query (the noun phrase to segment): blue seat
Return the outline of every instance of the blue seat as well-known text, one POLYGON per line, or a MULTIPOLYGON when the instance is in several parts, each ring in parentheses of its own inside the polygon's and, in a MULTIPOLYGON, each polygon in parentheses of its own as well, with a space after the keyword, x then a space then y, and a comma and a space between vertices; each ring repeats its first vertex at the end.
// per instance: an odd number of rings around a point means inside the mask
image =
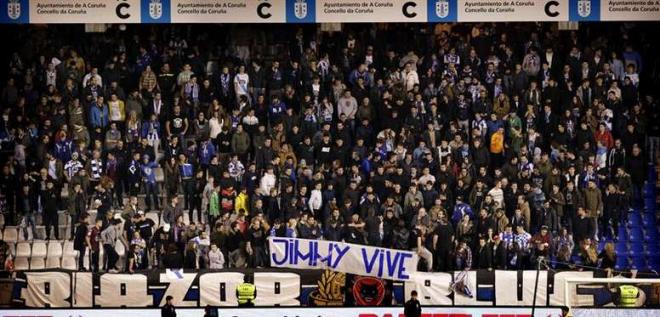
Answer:
POLYGON ((644 256, 637 256, 637 255, 632 257, 632 263, 631 268, 633 269, 642 270, 646 270, 647 268, 647 264, 646 260, 644 256))
POLYGON ((629 227, 640 227, 643 225, 641 216, 638 215, 634 216, 630 215, 627 224, 629 227))
POLYGON ((630 254, 633 255, 644 254, 645 252, 644 248, 644 244, 641 242, 632 242, 629 249, 630 254))
POLYGON ((624 242, 626 241, 618 240, 620 241, 616 244, 615 249, 618 255, 619 254, 626 253, 628 252, 628 248, 626 243, 624 242))
POLYGON ((619 269, 624 269, 628 268, 629 263, 628 262, 628 258, 625 256, 621 256, 617 255, 617 258, 615 268, 621 270, 619 269))
POLYGON ((640 231, 638 234, 631 233, 628 237, 628 241, 632 241, 635 242, 639 241, 643 241, 644 236, 643 236, 640 231))

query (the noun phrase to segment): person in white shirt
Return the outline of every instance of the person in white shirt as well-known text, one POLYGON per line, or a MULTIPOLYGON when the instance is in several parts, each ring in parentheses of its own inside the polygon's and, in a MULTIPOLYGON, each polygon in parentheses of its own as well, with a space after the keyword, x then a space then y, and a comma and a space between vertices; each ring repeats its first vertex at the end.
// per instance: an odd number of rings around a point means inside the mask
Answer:
POLYGON ((235 92, 237 99, 240 99, 240 96, 248 96, 249 88, 248 90, 249 80, 249 75, 245 71, 245 65, 240 65, 237 73, 234 78, 234 86, 235 92))
POLYGON ((339 100, 338 105, 338 112, 341 117, 342 114, 346 115, 346 119, 352 120, 354 119, 358 108, 357 100, 352 96, 350 91, 346 90, 343 95, 339 100))
POLYGON ((92 68, 91 72, 85 75, 83 79, 82 84, 83 88, 85 88, 90 82, 92 78, 94 78, 97 85, 101 87, 103 86, 102 78, 98 73, 98 68, 94 67, 95 68, 92 68))
POLYGON ((219 112, 215 111, 216 112, 213 112, 212 116, 209 120, 210 135, 208 136, 212 139, 216 139, 217 136, 221 131, 224 124, 224 120, 223 119, 219 117, 219 112))
POLYGON ((276 178, 273 171, 273 167, 272 166, 268 166, 266 170, 266 172, 261 179, 259 189, 261 194, 265 196, 270 196, 271 190, 271 189, 275 187, 276 183, 276 178))
POLYGON ((503 206, 504 194, 503 190, 501 188, 502 186, 501 181, 497 181, 494 187, 489 191, 487 195, 491 196, 493 200, 494 201, 500 205, 498 206, 503 206))
POLYGON ((208 254, 209 262, 209 268, 212 269, 220 269, 224 268, 225 260, 223 253, 220 250, 217 245, 213 244, 212 243, 210 250, 208 254))
POLYGON ((417 73, 413 68, 412 70, 412 64, 408 62, 405 66, 405 68, 402 73, 404 84, 406 91, 411 91, 414 87, 415 85, 419 85, 419 77, 417 73))
POLYGON ((125 121, 125 105, 124 101, 120 100, 116 94, 112 94, 108 102, 109 118, 111 122, 121 122, 125 121))
POLYGON ((46 72, 46 85, 49 86, 57 86, 57 69, 56 71, 55 66, 53 63, 49 63, 46 72))
POLYGON ((312 214, 317 215, 317 214, 320 210, 322 207, 323 202, 322 195, 322 183, 318 182, 315 184, 315 188, 311 191, 311 194, 308 203, 310 209, 312 213, 312 214))

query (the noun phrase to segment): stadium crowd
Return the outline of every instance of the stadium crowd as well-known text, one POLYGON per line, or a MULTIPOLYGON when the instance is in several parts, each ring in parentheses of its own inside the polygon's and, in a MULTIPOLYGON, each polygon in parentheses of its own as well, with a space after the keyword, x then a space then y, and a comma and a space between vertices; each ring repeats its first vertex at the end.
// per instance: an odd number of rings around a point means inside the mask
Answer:
POLYGON ((554 258, 568 268, 577 253, 585 265, 613 268, 616 256, 611 242, 598 255, 596 241, 616 240, 622 220, 640 199, 649 160, 653 160, 658 138, 657 103, 651 94, 639 94, 647 71, 639 49, 640 30, 628 24, 610 24, 607 32, 582 23, 579 31, 559 31, 549 24, 374 25, 346 26, 348 32, 317 32, 315 28, 291 27, 282 34, 257 29, 244 40, 225 29, 167 26, 121 29, 114 27, 104 33, 60 35, 57 28, 27 28, 43 40, 23 44, 9 60, 9 74, 1 95, 0 147, 3 153, 0 189, 5 225, 20 225, 25 239, 72 239, 83 271, 84 252, 89 252, 90 270, 133 271, 157 267, 179 268, 268 267, 268 236, 329 240, 417 251, 424 271, 463 269, 518 269, 534 267, 538 257, 554 258), (71 217, 70 229, 58 231, 62 215, 71 217), (127 248, 125 259, 120 260, 115 247, 121 243, 127 248), (38 235, 40 225, 45 226, 45 236, 38 235))

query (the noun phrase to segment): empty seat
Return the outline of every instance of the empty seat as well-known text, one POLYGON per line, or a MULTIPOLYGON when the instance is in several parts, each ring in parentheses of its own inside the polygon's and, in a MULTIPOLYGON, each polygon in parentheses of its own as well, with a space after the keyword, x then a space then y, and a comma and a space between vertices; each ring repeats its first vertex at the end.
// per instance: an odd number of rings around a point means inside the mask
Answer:
POLYGON ((18 257, 14 259, 14 269, 17 271, 22 271, 29 270, 30 268, 28 258, 22 257, 18 257))
POLYGON ((77 257, 79 253, 80 252, 74 249, 74 245, 72 241, 66 240, 63 244, 63 257, 77 257))
POLYGON ((16 257, 24 257, 29 258, 31 255, 31 246, 29 242, 18 242, 16 246, 16 257))
POLYGON ((41 257, 34 257, 34 256, 30 258, 30 268, 31 270, 35 270, 44 269, 45 267, 45 259, 41 257))
POLYGON ((647 264, 645 258, 642 256, 633 256, 632 259, 632 264, 631 268, 634 269, 640 270, 644 270, 647 268, 647 264))
POLYGON ((18 240, 18 231, 17 227, 13 226, 7 226, 4 228, 3 235, 3 240, 7 242, 17 242, 18 240))
POLYGON ((40 257, 45 258, 47 255, 47 245, 45 241, 44 241, 38 240, 40 241, 34 241, 32 245, 32 257, 40 257))
POLYGON ((68 256, 64 256, 62 259, 61 264, 61 268, 69 270, 78 270, 78 263, 76 258, 68 256))
POLYGON ((644 252, 644 247, 642 242, 635 242, 630 244, 630 253, 633 255, 643 254, 644 252))
POLYGON ((628 264, 628 260, 626 256, 617 256, 616 265, 619 269, 622 269, 627 268, 628 264))
POLYGON ((625 253, 628 251, 628 248, 625 242, 621 241, 620 242, 616 244, 615 249, 618 254, 625 253))
POLYGON ((54 257, 61 258, 63 253, 62 246, 62 242, 57 240, 51 240, 48 244, 47 257, 54 257))
POLYGON ((46 259, 46 268, 51 269, 61 268, 60 258, 58 257, 49 257, 47 258, 46 259))

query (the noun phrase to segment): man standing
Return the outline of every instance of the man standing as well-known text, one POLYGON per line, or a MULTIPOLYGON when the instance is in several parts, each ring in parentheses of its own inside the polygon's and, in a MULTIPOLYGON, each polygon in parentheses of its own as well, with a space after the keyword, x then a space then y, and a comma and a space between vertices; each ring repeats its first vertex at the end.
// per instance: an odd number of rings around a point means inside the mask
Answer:
POLYGON ((173 300, 173 297, 168 295, 166 298, 166 304, 162 307, 161 312, 161 317, 175 317, 177 316, 174 305, 172 304, 173 300))
POLYGON ((405 317, 420 317, 421 315, 421 305, 417 298, 417 293, 414 289, 411 293, 411 299, 406 302, 404 306, 404 313, 405 317))

